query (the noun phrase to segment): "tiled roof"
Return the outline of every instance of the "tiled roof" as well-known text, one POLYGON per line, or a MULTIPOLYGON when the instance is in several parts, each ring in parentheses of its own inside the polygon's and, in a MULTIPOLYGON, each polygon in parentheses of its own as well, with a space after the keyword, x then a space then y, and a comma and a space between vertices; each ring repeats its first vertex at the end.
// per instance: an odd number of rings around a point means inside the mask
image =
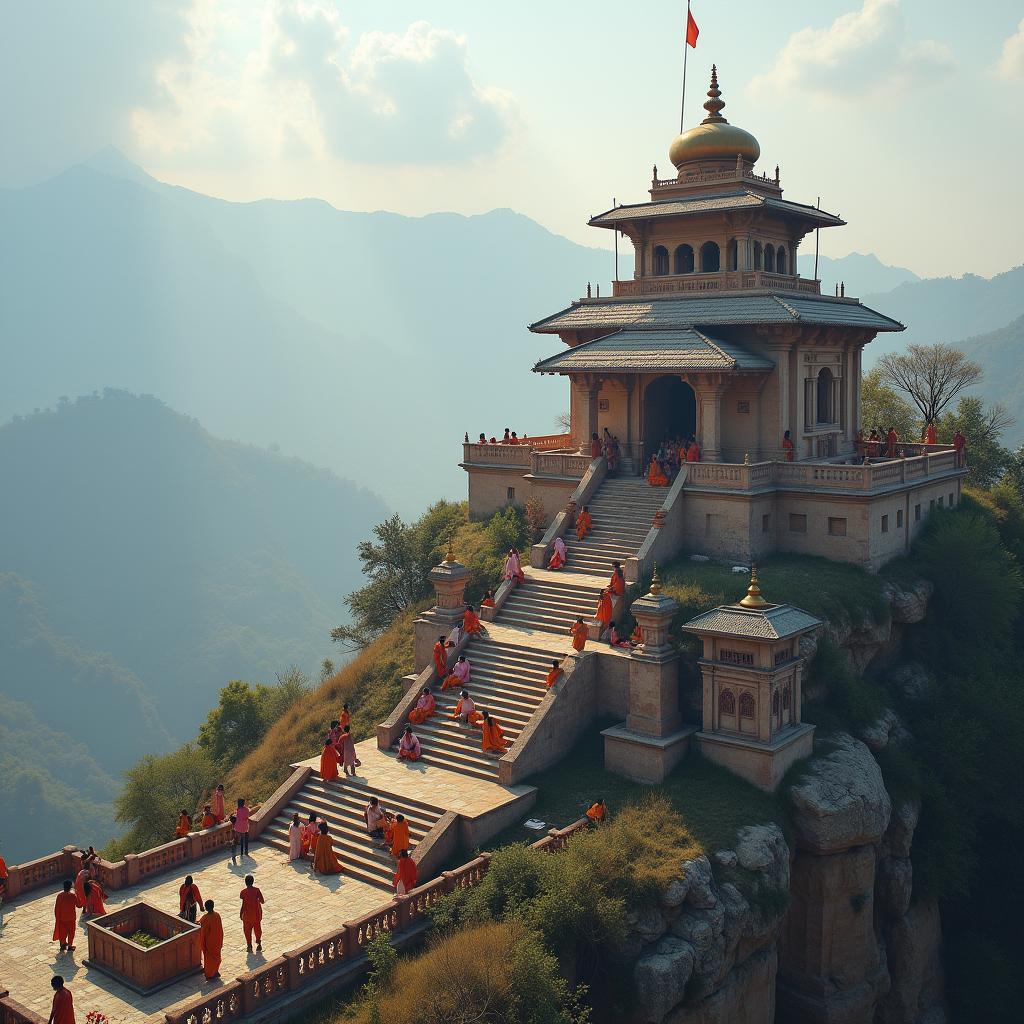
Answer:
POLYGON ((765 195, 749 190, 741 190, 727 193, 698 195, 690 197, 660 200, 637 204, 619 206, 593 217, 588 223, 597 226, 612 226, 627 221, 680 216, 745 209, 766 208, 793 215, 797 215, 824 226, 837 226, 845 223, 839 217, 817 208, 765 195))
POLYGON ((750 353, 736 344, 715 339, 693 329, 659 331, 626 329, 614 332, 603 337, 569 349, 537 363, 534 367, 535 372, 654 370, 770 370, 774 364, 768 360, 750 353))
POLYGON ((531 330, 538 333, 555 333, 568 330, 612 330, 629 327, 644 329, 666 329, 721 325, 808 323, 858 326, 881 331, 898 331, 904 329, 902 324, 861 304, 828 298, 760 293, 644 299, 610 299, 582 300, 556 314, 530 325, 531 330))
POLYGON ((708 633, 730 635, 770 641, 781 640, 820 626, 822 622, 801 609, 788 605, 774 605, 764 609, 748 609, 734 604, 715 608, 699 615, 684 625, 684 630, 698 634, 708 633))

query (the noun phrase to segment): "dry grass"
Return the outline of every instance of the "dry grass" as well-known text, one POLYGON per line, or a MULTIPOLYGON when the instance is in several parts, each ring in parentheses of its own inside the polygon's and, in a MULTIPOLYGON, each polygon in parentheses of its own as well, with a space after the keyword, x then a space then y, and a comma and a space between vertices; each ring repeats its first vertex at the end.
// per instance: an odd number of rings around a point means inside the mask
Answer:
POLYGON ((407 612, 398 619, 383 636, 287 711, 269 730, 261 742, 245 759, 232 769, 225 781, 229 792, 246 794, 251 801, 265 799, 288 776, 290 763, 317 755, 322 748, 322 738, 332 720, 339 716, 342 703, 348 702, 352 713, 352 727, 357 741, 374 735, 377 724, 391 714, 401 695, 401 678, 413 670, 413 644, 412 621, 417 612, 407 612))

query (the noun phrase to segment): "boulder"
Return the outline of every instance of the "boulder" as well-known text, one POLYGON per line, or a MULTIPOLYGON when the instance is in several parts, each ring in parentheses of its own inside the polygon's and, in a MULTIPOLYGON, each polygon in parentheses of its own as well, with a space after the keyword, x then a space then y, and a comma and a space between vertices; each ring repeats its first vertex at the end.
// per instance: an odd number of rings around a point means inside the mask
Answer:
POLYGON ((634 966, 634 980, 641 1021, 660 1023, 672 1009, 682 1002, 686 985, 692 974, 695 957, 693 947, 688 943, 676 937, 666 935, 649 954, 640 958, 634 966))
POLYGON ((916 1022, 934 1011, 944 1012, 944 989, 941 956, 941 926, 937 903, 933 900, 924 900, 913 905, 907 913, 886 929, 886 946, 891 985, 890 991, 879 1003, 876 1015, 877 1024, 903 1024, 908 1021, 916 1022))
POLYGON ((740 867, 758 874, 769 888, 779 890, 788 890, 790 882, 790 852, 781 829, 774 824, 747 826, 739 830, 736 851, 737 860, 740 867))
POLYGON ((689 882, 684 876, 683 878, 673 879, 662 892, 660 896, 660 902, 663 907, 668 908, 675 908, 681 906, 685 900, 689 889, 689 882))
POLYGON ((678 1008, 669 1015, 665 1024, 771 1024, 775 1019, 775 979, 777 967, 777 957, 774 945, 755 953, 730 971, 716 988, 694 1005, 678 1008))
POLYGON ((876 878, 875 897, 876 903, 883 914, 890 919, 903 917, 909 910, 912 892, 913 871, 910 859, 888 858, 880 863, 876 878))
POLYGON ((709 909, 716 905, 715 884, 710 862, 705 854, 691 860, 684 861, 682 866, 683 876, 689 886, 685 901, 687 905, 698 908, 709 909))
POLYGON ((644 943, 651 943, 656 941, 664 935, 667 929, 667 923, 661 911, 656 907, 646 907, 637 915, 637 919, 633 926, 633 930, 644 943))
POLYGON ((809 762, 805 775, 788 792, 793 809, 798 848, 821 854, 831 853, 878 842, 888 826, 891 813, 891 803, 878 765, 865 745, 847 734, 840 734, 833 739, 833 749, 809 762))
POLYGON ((904 743, 911 738, 896 712, 891 709, 885 709, 874 723, 860 730, 859 737, 872 751, 877 752, 883 750, 891 744, 898 745, 904 743))
POLYGON ((907 624, 917 623, 923 620, 927 612, 928 603, 934 591, 933 585, 930 581, 920 580, 908 587, 900 587, 890 583, 885 586, 883 592, 890 603, 892 622, 907 624))
POLYGON ((888 827, 882 841, 881 852, 883 856, 898 858, 906 858, 910 856, 914 834, 920 815, 921 805, 919 799, 906 799, 894 806, 888 827))
POLYGON ((735 851, 731 850, 720 850, 715 852, 713 856, 716 863, 723 867, 735 867, 738 859, 735 851))

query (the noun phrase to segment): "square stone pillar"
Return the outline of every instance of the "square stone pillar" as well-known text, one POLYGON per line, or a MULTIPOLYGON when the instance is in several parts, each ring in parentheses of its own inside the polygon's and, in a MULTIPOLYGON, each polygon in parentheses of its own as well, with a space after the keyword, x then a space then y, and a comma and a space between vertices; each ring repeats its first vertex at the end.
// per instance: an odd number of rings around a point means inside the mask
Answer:
POLYGON ((464 593, 470 574, 468 568, 455 560, 453 552, 449 551, 444 562, 430 570, 429 577, 435 588, 436 602, 434 607, 414 621, 414 669, 417 674, 433 661, 433 646, 440 634, 447 635, 457 621, 461 623, 465 606, 464 593))

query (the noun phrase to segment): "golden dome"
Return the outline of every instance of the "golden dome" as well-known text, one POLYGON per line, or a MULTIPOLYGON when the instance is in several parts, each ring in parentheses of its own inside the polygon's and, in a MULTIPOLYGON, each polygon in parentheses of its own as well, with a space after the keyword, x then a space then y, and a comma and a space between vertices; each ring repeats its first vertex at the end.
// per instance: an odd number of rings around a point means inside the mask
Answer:
POLYGON ((738 154, 744 161, 756 162, 760 155, 760 146, 755 137, 745 130, 730 124, 720 113, 725 105, 718 87, 717 70, 713 64, 708 99, 703 105, 709 114, 700 124, 678 135, 671 144, 669 151, 670 159, 677 169, 690 162, 704 160, 735 160, 738 154))

